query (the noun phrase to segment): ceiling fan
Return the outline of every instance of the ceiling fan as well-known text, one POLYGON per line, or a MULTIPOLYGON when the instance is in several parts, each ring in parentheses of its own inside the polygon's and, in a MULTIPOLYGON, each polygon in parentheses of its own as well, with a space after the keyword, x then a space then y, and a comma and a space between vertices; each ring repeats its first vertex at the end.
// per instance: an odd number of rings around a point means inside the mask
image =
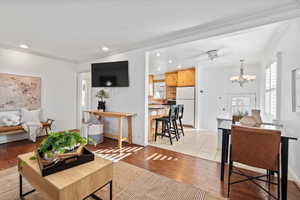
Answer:
POLYGON ((192 56, 186 59, 200 60, 198 59, 204 60, 208 60, 213 61, 221 57, 224 57, 230 55, 230 52, 229 52, 225 50, 223 49, 225 48, 221 48, 217 49, 212 49, 205 51, 202 52, 202 53, 192 56))

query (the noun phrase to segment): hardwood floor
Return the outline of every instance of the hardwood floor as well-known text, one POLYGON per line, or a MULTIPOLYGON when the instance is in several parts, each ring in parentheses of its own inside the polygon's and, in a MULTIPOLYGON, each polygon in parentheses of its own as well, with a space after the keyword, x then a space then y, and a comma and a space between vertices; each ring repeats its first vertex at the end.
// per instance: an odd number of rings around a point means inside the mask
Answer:
MULTIPOLYGON (((167 150, 149 146, 144 148, 121 160, 156 173, 184 183, 191 184, 201 189, 212 193, 218 196, 227 197, 227 181, 222 182, 219 180, 220 168, 220 164, 214 161, 210 161, 187 155, 167 150)), ((0 170, 15 166, 17 161, 16 155, 32 151, 37 147, 38 143, 33 143, 24 139, 23 141, 13 142, 0 145, 0 170)), ((233 185, 231 188, 230 199, 240 200, 271 199, 270 197, 253 184, 249 182, 233 185)), ((293 182, 289 182, 288 191, 288 199, 292 200, 296 200, 300 199, 300 191, 293 182)), ((89 146, 90 150, 97 150, 115 147, 118 142, 105 138, 104 143, 95 147, 89 146)), ((133 145, 125 144, 124 147, 137 147, 137 145, 133 145)), ((276 187, 271 187, 271 190, 276 194, 276 187)), ((237 180, 240 179, 235 174, 233 180, 237 180)), ((256 173, 247 171, 247 173, 256 174, 256 173)), ((41 138, 37 141, 41 142, 41 138)))

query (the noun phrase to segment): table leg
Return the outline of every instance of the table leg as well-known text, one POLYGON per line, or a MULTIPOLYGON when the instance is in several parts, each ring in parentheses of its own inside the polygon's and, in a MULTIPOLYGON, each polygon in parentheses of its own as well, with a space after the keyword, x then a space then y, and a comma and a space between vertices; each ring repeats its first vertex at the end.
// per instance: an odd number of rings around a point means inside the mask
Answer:
POLYGON ((113 195, 112 194, 113 187, 112 182, 111 180, 109 184, 110 190, 110 200, 112 200, 113 195))
POLYGON ((23 200, 25 196, 33 192, 35 192, 35 189, 33 189, 25 193, 23 193, 23 189, 22 184, 23 180, 22 182, 22 176, 23 175, 19 174, 19 196, 21 200, 23 200))
POLYGON ((127 116, 128 128, 128 143, 131 144, 132 144, 132 118, 130 115, 128 118, 127 116))
POLYGON ((19 195, 20 199, 23 199, 23 194, 22 181, 22 176, 23 175, 19 174, 19 195))
POLYGON ((289 143, 289 139, 287 138, 282 138, 281 145, 281 194, 282 200, 287 200, 287 195, 288 177, 288 157, 289 143))
POLYGON ((123 132, 123 117, 120 117, 119 120, 119 129, 118 142, 118 146, 120 150, 122 148, 122 144, 123 132))
POLYGON ((221 157, 221 167, 220 180, 223 181, 224 179, 224 175, 225 163, 226 157, 225 159, 226 153, 226 135, 225 130, 222 130, 222 142, 221 157))
POLYGON ((228 158, 229 144, 229 131, 228 130, 224 130, 225 132, 225 163, 228 163, 228 158))

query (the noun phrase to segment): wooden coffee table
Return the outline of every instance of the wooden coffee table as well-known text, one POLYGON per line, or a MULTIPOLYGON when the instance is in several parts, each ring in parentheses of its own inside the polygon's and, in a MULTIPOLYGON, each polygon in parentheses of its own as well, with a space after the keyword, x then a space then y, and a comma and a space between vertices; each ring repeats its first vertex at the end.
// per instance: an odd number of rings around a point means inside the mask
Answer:
POLYGON ((25 196, 37 190, 41 192, 51 199, 56 200, 78 200, 85 199, 89 197, 99 200, 100 198, 94 194, 99 190, 105 186, 109 184, 110 186, 110 199, 112 199, 112 188, 113 166, 112 162, 95 156, 95 160, 72 168, 59 172, 43 177, 41 175, 37 160, 29 160, 34 154, 33 152, 24 154, 18 156, 18 166, 20 186, 20 199, 24 199, 25 196), (22 181, 23 176, 35 189, 28 192, 24 193, 23 194, 22 181))

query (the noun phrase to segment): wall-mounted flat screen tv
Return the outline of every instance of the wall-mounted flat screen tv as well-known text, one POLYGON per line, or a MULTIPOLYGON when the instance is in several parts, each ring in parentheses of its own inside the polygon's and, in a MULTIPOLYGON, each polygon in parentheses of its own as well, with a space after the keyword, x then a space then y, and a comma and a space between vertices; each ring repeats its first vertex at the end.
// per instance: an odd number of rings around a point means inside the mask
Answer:
POLYGON ((98 63, 94 63, 91 65, 92 81, 92 87, 129 87, 128 63, 128 62, 129 61, 121 61, 117 62, 112 62, 98 63))

